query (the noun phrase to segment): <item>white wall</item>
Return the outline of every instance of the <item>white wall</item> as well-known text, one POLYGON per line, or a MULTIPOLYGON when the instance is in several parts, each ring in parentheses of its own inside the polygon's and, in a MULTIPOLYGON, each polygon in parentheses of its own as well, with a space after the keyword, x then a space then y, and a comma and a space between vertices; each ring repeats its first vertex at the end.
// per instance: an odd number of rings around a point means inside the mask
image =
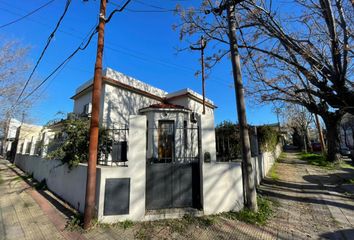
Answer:
MULTIPOLYGON (((73 111, 74 113, 79 115, 83 113, 84 107, 87 104, 91 103, 92 99, 92 90, 89 90, 89 91, 74 100, 74 107, 73 111)), ((102 115, 104 108, 104 103, 106 87, 106 84, 102 84, 101 94, 100 105, 100 122, 102 122, 102 115)))
MULTIPOLYGON (((202 114, 203 110, 203 104, 198 101, 194 100, 195 99, 188 98, 188 105, 187 107, 193 111, 196 112, 200 114, 202 114)), ((207 106, 205 106, 205 111, 206 115, 214 115, 214 109, 211 108, 207 106)))
POLYGON ((253 164, 255 164, 255 177, 257 185, 259 185, 262 179, 267 175, 274 164, 276 160, 280 155, 282 151, 282 145, 278 144, 274 152, 264 152, 255 157, 252 157, 253 164))
POLYGON ((208 215, 222 212, 233 211, 237 211, 243 208, 244 201, 243 198, 243 192, 242 175, 241 164, 236 162, 224 163, 220 163, 213 162, 209 163, 203 163, 203 206, 204 214, 208 215))
POLYGON ((41 158, 37 156, 33 156, 27 155, 17 154, 15 158, 15 164, 21 169, 25 172, 29 174, 33 174, 34 178, 39 182, 45 179, 49 190, 50 190, 70 204, 73 207, 81 212, 84 211, 86 183, 87 165, 81 164, 77 167, 71 170, 69 170, 67 166, 62 164, 61 161, 55 160, 49 160, 41 158))
POLYGON ((113 128, 115 124, 117 128, 118 127, 128 125, 129 115, 138 115, 141 108, 147 107, 153 104, 159 103, 159 101, 147 97, 121 88, 118 88, 109 84, 105 84, 105 92, 103 116, 103 123, 105 123, 108 128, 113 128))
POLYGON ((213 115, 202 115, 200 119, 201 125, 201 150, 202 180, 201 184, 202 186, 202 203, 204 212, 206 215, 229 211, 235 211, 240 210, 243 206, 243 194, 242 175, 241 164, 236 162, 216 162, 215 130, 214 127, 214 119, 213 115), (211 158, 211 162, 204 162, 204 156, 206 152, 210 153, 211 158))

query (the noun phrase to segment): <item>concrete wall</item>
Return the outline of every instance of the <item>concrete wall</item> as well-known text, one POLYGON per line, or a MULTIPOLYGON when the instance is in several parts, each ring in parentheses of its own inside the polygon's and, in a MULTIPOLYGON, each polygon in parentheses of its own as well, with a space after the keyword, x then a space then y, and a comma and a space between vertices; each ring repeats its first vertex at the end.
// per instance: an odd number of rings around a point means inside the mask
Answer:
POLYGON ((214 119, 213 115, 202 115, 200 119, 201 127, 201 166, 202 171, 201 173, 202 177, 201 181, 202 187, 202 202, 204 213, 206 215, 229 211, 236 211, 242 209, 244 201, 243 198, 243 192, 242 175, 241 164, 236 162, 216 162, 215 130, 214 127, 214 119), (206 162, 204 158, 206 152, 210 154, 210 162, 206 162))
POLYGON ((253 162, 255 165, 255 177, 257 185, 259 185, 261 181, 268 173, 274 164, 276 160, 280 155, 282 151, 282 145, 278 144, 274 152, 267 152, 261 153, 257 156, 256 157, 252 157, 253 162))
POLYGON ((21 169, 25 172, 29 174, 33 174, 33 177, 39 182, 45 179, 49 190, 50 190, 63 199, 76 209, 82 212, 84 211, 86 182, 87 166, 83 164, 81 164, 77 167, 71 170, 70 171, 66 165, 62 165, 61 161, 55 160, 48 160, 35 156, 17 154, 15 160, 15 164, 21 169))

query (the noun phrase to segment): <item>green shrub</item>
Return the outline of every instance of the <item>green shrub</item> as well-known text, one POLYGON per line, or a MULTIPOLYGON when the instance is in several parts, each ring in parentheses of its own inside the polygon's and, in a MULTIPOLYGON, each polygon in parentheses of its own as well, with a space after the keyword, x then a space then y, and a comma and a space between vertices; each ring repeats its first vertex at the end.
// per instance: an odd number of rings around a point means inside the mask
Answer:
POLYGON ((279 135, 277 130, 270 126, 261 126, 257 127, 257 133, 259 145, 262 152, 273 152, 279 142, 279 135))
MULTIPOLYGON (((53 151, 49 153, 47 157, 51 159, 60 159, 64 164, 68 164, 69 170, 76 166, 80 163, 87 162, 89 153, 89 128, 90 124, 89 119, 71 119, 65 120, 62 132, 66 133, 62 144, 53 151)), ((111 151, 113 142, 109 136, 107 129, 100 129, 99 134, 99 144, 98 159, 104 155, 108 155, 111 151)), ((52 143, 56 144, 55 142, 52 143)))

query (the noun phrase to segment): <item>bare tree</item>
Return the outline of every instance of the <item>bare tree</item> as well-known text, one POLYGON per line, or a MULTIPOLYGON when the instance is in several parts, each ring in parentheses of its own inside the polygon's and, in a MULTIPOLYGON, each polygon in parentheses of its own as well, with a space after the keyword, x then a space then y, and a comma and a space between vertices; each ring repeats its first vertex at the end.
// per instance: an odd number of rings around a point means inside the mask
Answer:
MULTIPOLYGON (((30 66, 26 57, 28 53, 29 47, 23 45, 17 41, 11 40, 2 40, 0 43, 0 100, 0 133, 3 137, 3 147, 5 143, 9 120, 12 118, 21 118, 28 110, 35 97, 35 95, 25 101, 21 101, 17 104, 15 104, 18 97, 23 87, 26 80, 26 73, 30 66)), ((25 97, 28 92, 32 90, 32 86, 37 83, 33 80, 25 92, 25 97)))
MULTIPOLYGON (((257 0, 253 1, 243 1, 237 6, 238 38, 238 46, 246 67, 245 74, 250 81, 247 91, 260 102, 283 101, 304 106, 311 112, 320 115, 325 122, 328 142, 328 160, 333 161, 339 159, 339 123, 344 113, 354 111, 353 70, 353 52, 350 47, 353 43, 353 31, 354 11, 349 1, 337 0, 333 1, 325 0, 297 0, 287 3, 287 8, 281 6, 272 1, 257 0), (288 13, 286 13, 286 9, 297 9, 288 13)), ((210 0, 204 0, 200 7, 185 9, 177 7, 178 12, 181 17, 181 24, 176 26, 180 29, 181 38, 192 37, 196 34, 203 34, 209 43, 209 48, 214 50, 211 56, 206 57, 206 67, 211 68, 221 61, 223 57, 229 55, 226 17, 223 12, 213 11, 211 16, 207 16, 203 13, 212 7, 221 6, 210 0)))
POLYGON ((300 105, 290 104, 285 104, 282 109, 281 114, 282 114, 288 128, 296 130, 296 132, 301 134, 302 138, 303 145, 306 152, 312 150, 309 133, 309 127, 311 123, 313 120, 313 115, 304 107, 300 105))

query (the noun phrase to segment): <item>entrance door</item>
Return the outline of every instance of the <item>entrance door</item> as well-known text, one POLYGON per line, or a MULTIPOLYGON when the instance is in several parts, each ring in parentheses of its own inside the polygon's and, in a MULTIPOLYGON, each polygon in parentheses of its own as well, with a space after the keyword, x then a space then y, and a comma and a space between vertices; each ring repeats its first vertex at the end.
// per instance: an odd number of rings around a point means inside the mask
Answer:
MULTIPOLYGON (((179 137, 180 133, 190 131, 192 130, 175 128, 175 124, 174 121, 159 121, 158 129, 148 129, 148 139, 149 149, 153 148, 155 146, 154 139, 157 140, 157 155, 147 159, 146 174, 146 209, 151 210, 172 208, 195 207, 196 199, 199 199, 199 156, 195 156, 191 158, 186 157, 186 159, 176 158, 176 152, 180 146, 186 146, 183 142, 187 138, 179 137), (150 137, 157 133, 157 139, 154 137, 150 137)), ((198 129, 194 129, 198 134, 198 129)), ((194 146, 198 145, 196 142, 194 146)))

